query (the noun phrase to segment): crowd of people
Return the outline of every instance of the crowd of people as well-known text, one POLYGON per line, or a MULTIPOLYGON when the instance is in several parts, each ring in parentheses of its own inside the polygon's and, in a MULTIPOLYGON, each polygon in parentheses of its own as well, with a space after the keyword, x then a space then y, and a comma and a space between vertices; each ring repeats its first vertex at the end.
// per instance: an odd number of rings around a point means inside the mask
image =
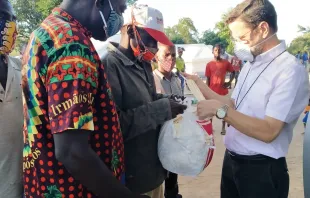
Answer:
POLYGON ((184 100, 184 89, 187 79, 193 79, 206 99, 197 103, 197 116, 202 120, 213 116, 223 121, 222 133, 226 150, 224 158, 221 180, 221 198, 287 198, 289 190, 289 176, 285 157, 292 139, 293 129, 309 100, 309 80, 305 68, 297 58, 287 52, 285 42, 278 39, 277 13, 270 1, 246 0, 239 4, 228 14, 226 23, 235 39, 235 57, 229 62, 223 56, 221 46, 216 44, 213 48, 214 60, 207 64, 206 69, 207 84, 197 76, 185 73, 185 63, 182 57, 185 48, 177 48, 164 33, 164 18, 159 10, 146 5, 136 4, 127 9, 126 0, 66 0, 50 14, 32 34, 24 51, 22 60, 9 56, 17 37, 16 18, 9 0, 0 0, 0 181, 0 197, 11 198, 54 198, 67 197, 102 198, 183 198, 179 192, 178 175, 164 169, 158 157, 157 146, 161 125, 183 113, 187 107, 178 101, 184 100), (121 40, 119 44, 111 42, 108 48, 108 55, 101 60, 92 43, 91 38, 103 41, 121 31, 121 40), (232 96, 228 96, 228 90, 237 75, 238 82, 234 88, 232 96), (232 74, 229 81, 225 82, 227 72, 232 74), (247 61, 240 70, 243 61, 247 61), (177 72, 172 72, 176 66, 177 72))
POLYGON ((306 67, 304 68, 308 68, 308 66, 310 62, 309 56, 307 51, 305 51, 302 53, 301 51, 297 51, 299 52, 295 55, 298 60, 306 67))

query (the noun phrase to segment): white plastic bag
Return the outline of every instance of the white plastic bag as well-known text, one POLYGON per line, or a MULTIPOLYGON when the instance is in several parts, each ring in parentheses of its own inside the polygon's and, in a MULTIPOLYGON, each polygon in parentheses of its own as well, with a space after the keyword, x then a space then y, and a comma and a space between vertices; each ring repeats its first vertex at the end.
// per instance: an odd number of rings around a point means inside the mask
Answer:
POLYGON ((208 166, 212 159, 215 147, 213 134, 212 129, 212 124, 210 120, 199 121, 197 116, 195 112, 196 108, 190 105, 186 112, 175 119, 169 121, 164 124, 161 130, 159 140, 158 146, 158 150, 159 158, 164 168, 169 171, 180 175, 189 176, 196 176, 199 174, 208 166))

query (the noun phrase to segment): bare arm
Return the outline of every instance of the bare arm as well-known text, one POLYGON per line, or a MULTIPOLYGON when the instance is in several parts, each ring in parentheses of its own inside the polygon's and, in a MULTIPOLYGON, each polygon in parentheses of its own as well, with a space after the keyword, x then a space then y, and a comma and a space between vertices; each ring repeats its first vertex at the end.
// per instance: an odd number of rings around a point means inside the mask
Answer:
POLYGON ((191 76, 187 75, 185 76, 188 77, 194 80, 202 93, 206 99, 210 99, 217 100, 221 102, 230 106, 230 107, 235 108, 235 104, 234 100, 226 96, 222 96, 218 94, 213 91, 199 78, 195 76, 191 76))
POLYGON ((225 119, 226 122, 231 125, 239 131, 242 131, 242 133, 248 136, 262 141, 266 143, 270 143, 277 138, 281 131, 284 126, 284 122, 281 121, 267 116, 263 119, 260 119, 248 116, 237 111, 231 108, 229 108, 227 116, 225 119))
MULTIPOLYGON (((284 122, 267 116, 263 119, 260 119, 248 116, 237 111, 230 107, 229 107, 225 121, 231 125, 239 131, 248 136, 262 141, 268 143, 272 142, 279 134, 282 129, 284 125, 284 122)), ((204 119, 208 117, 212 117, 216 115, 217 110, 222 107, 227 103, 216 100, 205 100, 198 104, 197 112, 200 119, 204 119)))
POLYGON ((94 151, 90 148, 88 140, 91 131, 79 130, 69 130, 64 132, 55 134, 53 135, 55 144, 55 153, 57 160, 64 164, 64 165, 69 172, 86 187, 94 193, 100 197, 118 198, 131 197, 138 197, 140 196, 135 196, 113 176, 111 171, 107 167, 94 151))
MULTIPOLYGON (((308 77, 301 66, 288 68, 285 72, 282 78, 278 79, 272 92, 268 100, 265 111, 265 117, 262 119, 251 117, 237 111, 233 107, 229 107, 225 121, 242 133, 248 136, 264 142, 269 143, 276 139, 286 123, 291 123, 298 119, 308 101, 309 96, 308 83, 308 77)), ((205 89, 204 88, 205 93, 211 96, 213 100, 208 100, 200 102, 197 109, 198 116, 201 118, 211 117, 215 115, 217 110, 227 104, 225 101, 205 89)))

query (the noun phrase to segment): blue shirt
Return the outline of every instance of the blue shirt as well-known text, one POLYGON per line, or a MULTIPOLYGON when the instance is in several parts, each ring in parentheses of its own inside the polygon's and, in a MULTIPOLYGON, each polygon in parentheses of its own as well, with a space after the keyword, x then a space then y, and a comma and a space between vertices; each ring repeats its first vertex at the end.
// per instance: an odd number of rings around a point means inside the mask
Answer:
POLYGON ((304 53, 302 57, 303 59, 303 61, 308 61, 308 54, 306 53, 304 53))

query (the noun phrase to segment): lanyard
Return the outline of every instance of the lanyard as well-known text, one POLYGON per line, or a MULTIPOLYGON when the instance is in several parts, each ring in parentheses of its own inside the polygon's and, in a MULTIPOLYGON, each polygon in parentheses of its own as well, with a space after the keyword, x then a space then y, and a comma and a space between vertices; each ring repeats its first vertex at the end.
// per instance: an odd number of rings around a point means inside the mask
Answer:
POLYGON ((254 81, 243 97, 239 103, 238 105, 238 103, 239 97, 243 87, 251 70, 252 70, 252 66, 248 71, 247 74, 239 91, 236 101, 236 106, 235 110, 237 110, 242 102, 243 102, 244 99, 247 95, 253 86, 259 78, 263 72, 267 69, 269 65, 273 62, 280 56, 285 52, 287 51, 285 50, 282 52, 270 61, 267 65, 260 73, 254 81))

